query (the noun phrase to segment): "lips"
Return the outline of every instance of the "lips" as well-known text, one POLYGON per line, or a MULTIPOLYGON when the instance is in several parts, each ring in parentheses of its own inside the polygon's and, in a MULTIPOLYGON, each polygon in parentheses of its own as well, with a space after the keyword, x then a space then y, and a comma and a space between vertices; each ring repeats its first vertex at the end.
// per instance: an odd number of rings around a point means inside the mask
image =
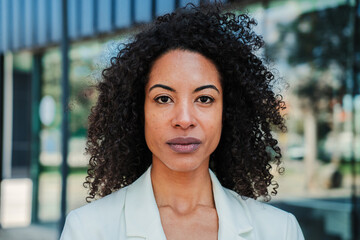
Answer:
POLYGON ((191 137, 179 137, 170 140, 166 142, 170 147, 172 150, 178 153, 189 153, 193 152, 197 150, 201 143, 201 142, 199 139, 191 137))

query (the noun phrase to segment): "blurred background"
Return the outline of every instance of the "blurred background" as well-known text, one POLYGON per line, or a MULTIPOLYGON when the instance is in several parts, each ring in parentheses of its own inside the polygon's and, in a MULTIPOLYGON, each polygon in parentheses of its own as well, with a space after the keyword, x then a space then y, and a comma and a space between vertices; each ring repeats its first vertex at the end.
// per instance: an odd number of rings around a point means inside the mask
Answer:
MULTIPOLYGON (((119 43, 124 43, 156 17, 192 2, 196 4, 214 1, 188 0, 0 0, 0 234, 0 239, 42 239, 51 240, 58 239, 66 215, 70 210, 86 204, 87 191, 82 184, 86 176, 87 158, 84 154, 87 128, 87 117, 98 95, 94 86, 100 79, 101 72, 109 63, 109 59, 117 54, 119 43)), ((274 132, 282 149, 285 171, 282 175, 274 173, 280 187, 270 203, 295 214, 307 240, 360 240, 360 235, 360 75, 360 13, 359 0, 222 0, 227 10, 238 13, 246 12, 258 21, 255 31, 263 36, 266 44, 258 53, 274 71, 278 80, 274 86, 274 92, 283 94, 287 107, 285 111, 288 129, 287 133, 274 132)))

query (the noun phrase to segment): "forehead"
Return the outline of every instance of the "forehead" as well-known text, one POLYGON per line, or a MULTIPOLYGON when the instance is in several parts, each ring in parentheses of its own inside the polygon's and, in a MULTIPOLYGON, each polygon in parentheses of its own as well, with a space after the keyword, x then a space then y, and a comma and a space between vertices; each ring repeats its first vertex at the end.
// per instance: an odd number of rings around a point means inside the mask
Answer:
POLYGON ((213 84, 220 87, 220 75, 217 69, 215 64, 210 60, 204 56, 199 53, 186 50, 171 50, 158 58, 154 63, 150 71, 149 80, 147 87, 153 84, 158 83, 176 85, 185 85, 183 84, 192 85, 213 84))

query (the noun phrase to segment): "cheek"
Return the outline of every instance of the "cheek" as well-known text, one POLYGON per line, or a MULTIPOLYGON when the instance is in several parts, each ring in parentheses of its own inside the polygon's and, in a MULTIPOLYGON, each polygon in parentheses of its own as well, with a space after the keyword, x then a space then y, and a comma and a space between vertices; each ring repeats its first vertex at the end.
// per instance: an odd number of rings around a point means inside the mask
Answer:
POLYGON ((157 114, 153 112, 149 111, 151 112, 147 114, 145 114, 145 138, 147 143, 150 144, 155 142, 160 138, 162 134, 161 133, 162 129, 161 128, 162 124, 161 123, 161 118, 162 114, 157 114))
POLYGON ((215 142, 219 142, 221 136, 222 128, 222 110, 221 112, 219 108, 219 111, 216 111, 213 116, 209 122, 208 127, 209 125, 209 132, 211 132, 215 142))
POLYGON ((218 142, 221 135, 222 127, 222 117, 218 113, 211 116, 212 117, 208 116, 207 119, 207 120, 208 121, 204 122, 205 128, 205 133, 212 143, 214 142, 218 142))
POLYGON ((158 131, 161 125, 161 122, 160 122, 162 118, 161 119, 161 114, 160 114, 151 113, 146 116, 145 117, 145 125, 148 131, 154 132, 158 131))
POLYGON ((216 119, 216 121, 213 121, 211 127, 210 132, 212 132, 213 137, 217 139, 220 138, 221 133, 222 129, 222 120, 220 119, 216 119))
POLYGON ((154 136, 154 133, 156 133, 156 131, 154 131, 154 127, 151 121, 152 120, 148 118, 150 117, 145 116, 145 130, 144 128, 145 135, 145 139, 147 146, 152 153, 154 149, 154 146, 156 146, 156 141, 155 143, 156 136, 154 136))
POLYGON ((163 131, 162 129, 166 128, 168 122, 167 121, 169 114, 167 113, 169 112, 164 109, 160 109, 150 103, 146 104, 145 105, 144 113, 145 115, 145 132, 154 132, 155 135, 157 131, 163 131))

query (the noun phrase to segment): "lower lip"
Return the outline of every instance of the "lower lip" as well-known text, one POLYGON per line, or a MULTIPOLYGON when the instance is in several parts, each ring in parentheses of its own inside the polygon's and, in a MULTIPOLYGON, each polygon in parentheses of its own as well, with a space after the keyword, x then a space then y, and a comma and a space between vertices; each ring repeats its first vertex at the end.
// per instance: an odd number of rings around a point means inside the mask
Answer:
POLYGON ((200 144, 185 144, 187 145, 181 144, 169 144, 170 148, 174 151, 178 153, 191 153, 197 150, 200 144))

